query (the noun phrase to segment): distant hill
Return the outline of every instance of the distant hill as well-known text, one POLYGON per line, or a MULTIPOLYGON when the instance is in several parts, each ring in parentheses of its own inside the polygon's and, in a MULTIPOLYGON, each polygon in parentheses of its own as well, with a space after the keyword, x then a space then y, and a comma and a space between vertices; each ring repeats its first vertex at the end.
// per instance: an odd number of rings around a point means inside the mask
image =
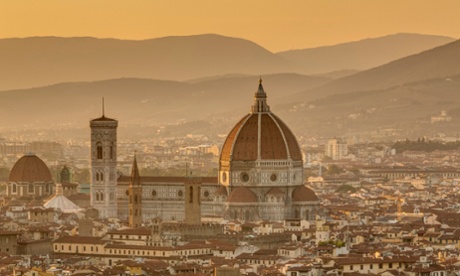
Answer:
POLYGON ((308 100, 302 103, 276 106, 279 115, 290 123, 293 128, 298 129, 300 133, 305 134, 313 133, 331 136, 373 131, 377 134, 379 130, 385 138, 391 137, 392 129, 396 129, 409 137, 418 137, 442 132, 459 135, 458 125, 460 121, 460 74, 448 78, 444 77, 401 85, 386 89, 345 93, 328 96, 314 100, 308 100), (431 116, 438 116, 442 111, 446 111, 452 118, 452 122, 430 123, 431 116))
POLYGON ((376 38, 372 38, 351 42, 328 46, 298 50, 293 50, 276 53, 280 56, 294 63, 297 63, 301 68, 300 73, 309 74, 316 74, 347 69, 364 70, 372 68, 406 56, 416 54, 420 52, 446 44, 455 40, 454 38, 442 36, 400 33, 376 38))
POLYGON ((0 39, 0 90, 36 87, 65 82, 88 81, 122 78, 132 78, 174 80, 179 81, 232 74, 263 75, 277 73, 323 74, 333 72, 330 76, 344 76, 363 69, 382 64, 403 56, 416 53, 450 41, 452 38, 431 36, 403 34, 313 49, 275 54, 248 40, 211 34, 202 35, 166 37, 139 41, 82 37, 78 38, 40 37, 0 39))
MULTIPOLYGON (((9 120, 2 120, 2 127, 6 128, 15 126, 34 127, 85 126, 91 118, 100 117, 101 103, 101 97, 105 97, 107 116, 118 118, 124 125, 135 124, 145 125, 198 120, 211 118, 234 121, 248 112, 253 102, 254 93, 257 89, 259 76, 239 75, 232 75, 184 82, 128 78, 91 82, 64 83, 44 87, 0 92, 0 101, 3 107, 0 111, 0 116, 9 120)), ((268 102, 274 104, 284 97, 297 93, 305 89, 321 85, 331 80, 323 77, 312 77, 295 74, 266 75, 264 82, 269 97, 268 102)))
POLYGON ((38 37, 18 39, 0 39, 0 90, 34 87, 63 82, 84 81, 90 81, 119 78, 141 78, 173 80, 182 80, 233 73, 258 75, 281 72, 293 72, 297 71, 292 63, 252 42, 247 40, 209 34, 203 35, 176 37, 168 37, 139 41, 109 39, 79 38, 38 37))
POLYGON ((348 76, 334 80, 320 87, 308 90, 292 96, 291 99, 286 99, 286 101, 292 100, 294 102, 300 100, 307 101, 324 97, 330 95, 361 91, 379 90, 399 86, 405 84, 433 79, 446 78, 460 74, 460 39, 448 44, 391 62, 387 64, 348 76))

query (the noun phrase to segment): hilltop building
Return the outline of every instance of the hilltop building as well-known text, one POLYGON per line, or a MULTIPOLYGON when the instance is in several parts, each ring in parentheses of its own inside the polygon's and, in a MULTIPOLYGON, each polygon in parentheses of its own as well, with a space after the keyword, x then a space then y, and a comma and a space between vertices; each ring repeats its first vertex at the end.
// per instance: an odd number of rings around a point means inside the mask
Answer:
MULTIPOLYGON (((241 119, 230 132, 223 146, 220 158, 218 177, 191 178, 187 176, 177 177, 164 177, 142 176, 139 186, 141 190, 138 202, 143 221, 158 219, 165 221, 185 221, 192 225, 199 225, 202 217, 222 217, 247 221, 266 220, 281 220, 292 218, 314 220, 318 203, 318 199, 313 191, 304 185, 302 153, 296 138, 292 132, 284 122, 271 112, 267 102, 267 96, 260 80, 258 89, 255 94, 255 100, 250 112, 241 119)), ((129 202, 134 194, 133 177, 121 176, 115 182, 116 170, 116 135, 117 121, 103 116, 91 121, 91 156, 92 166, 91 205, 99 210, 101 218, 117 217, 124 220, 133 220, 134 204, 129 202), (116 195, 112 196, 114 189, 116 189, 116 195)))
POLYGON ((345 158, 348 154, 348 147, 347 142, 341 139, 335 138, 333 138, 328 140, 327 144, 325 146, 325 156, 327 156, 333 159, 334 160, 339 160, 345 158))

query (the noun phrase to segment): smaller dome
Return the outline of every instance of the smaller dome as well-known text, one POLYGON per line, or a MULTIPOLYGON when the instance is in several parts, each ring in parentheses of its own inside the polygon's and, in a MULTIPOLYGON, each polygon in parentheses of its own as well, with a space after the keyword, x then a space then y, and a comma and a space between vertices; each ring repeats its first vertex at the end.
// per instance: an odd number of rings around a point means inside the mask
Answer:
POLYGON ((300 186, 296 188, 295 188, 292 193, 292 198, 293 202, 318 201, 318 198, 314 192, 314 191, 304 186, 300 186))
POLYGON ((33 154, 27 154, 20 158, 15 164, 11 170, 9 177, 9 182, 23 183, 24 182, 31 183, 48 182, 52 182, 52 179, 50 171, 46 164, 40 158, 33 154))
POLYGON ((258 201, 256 196, 249 188, 245 187, 238 187, 232 191, 227 199, 228 204, 229 203, 257 203, 258 201))
POLYGON ((284 193, 280 188, 276 187, 272 187, 266 194, 266 195, 270 195, 277 196, 284 195, 284 193))

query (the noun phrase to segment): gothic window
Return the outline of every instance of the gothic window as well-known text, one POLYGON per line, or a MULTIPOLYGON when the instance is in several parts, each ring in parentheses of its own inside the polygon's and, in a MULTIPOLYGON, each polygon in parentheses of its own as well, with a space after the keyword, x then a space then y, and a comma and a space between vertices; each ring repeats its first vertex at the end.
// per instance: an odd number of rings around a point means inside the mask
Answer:
POLYGON ((97 201, 101 200, 99 198, 99 193, 98 192, 94 193, 96 194, 96 201, 97 201))
POLYGON ((193 188, 194 187, 190 186, 189 195, 189 203, 193 203, 193 188))
POLYGON ((101 142, 97 142, 96 145, 96 150, 97 158, 98 160, 103 159, 103 149, 102 144, 101 142))
POLYGON ((100 179, 99 172, 96 172, 96 181, 99 181, 100 179))
POLYGON ((110 159, 113 159, 114 157, 114 144, 112 141, 110 148, 109 152, 110 150, 110 159))
POLYGON ((103 181, 104 181, 104 174, 102 171, 100 174, 100 180, 103 181))
POLYGON ((101 191, 100 196, 100 200, 103 201, 104 201, 104 195, 101 191))

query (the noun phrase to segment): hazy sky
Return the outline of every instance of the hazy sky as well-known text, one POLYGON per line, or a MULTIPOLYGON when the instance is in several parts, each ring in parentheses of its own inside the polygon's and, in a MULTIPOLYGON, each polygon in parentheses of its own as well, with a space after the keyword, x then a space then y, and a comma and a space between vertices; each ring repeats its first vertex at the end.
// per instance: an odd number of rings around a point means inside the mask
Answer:
POLYGON ((128 39, 143 39, 175 35, 187 35, 207 33, 213 33, 249 39, 272 51, 303 48, 326 45, 401 32, 445 35, 460 38, 460 0, 454 0, 0 0, 0 38, 38 36, 79 36, 108 37, 128 39))

